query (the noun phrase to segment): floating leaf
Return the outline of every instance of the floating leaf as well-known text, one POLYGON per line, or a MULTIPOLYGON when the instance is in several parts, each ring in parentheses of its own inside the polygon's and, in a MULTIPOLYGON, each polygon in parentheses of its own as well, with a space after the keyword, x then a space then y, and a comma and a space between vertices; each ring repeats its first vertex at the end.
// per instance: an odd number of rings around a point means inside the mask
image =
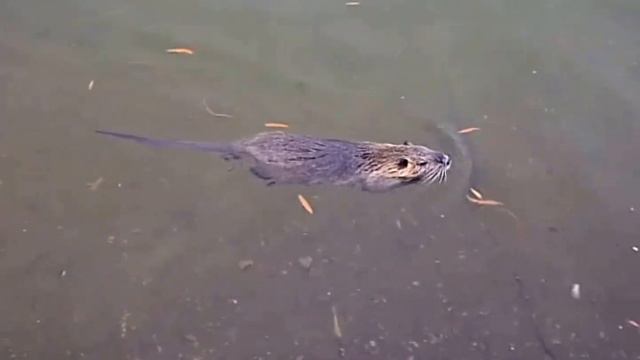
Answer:
POLYGON ((172 48, 170 49, 166 49, 166 52, 172 54, 181 54, 194 55, 195 52, 192 50, 188 48, 172 48))
POLYGON ((483 199, 483 195, 477 190, 472 187, 469 190, 475 197, 479 199, 483 199))
POLYGON ((282 123, 265 123, 264 126, 270 128, 288 128, 289 126, 288 124, 282 123))
POLYGON ((314 214, 314 211, 312 207, 309 202, 305 199, 305 197, 299 194, 298 195, 298 199, 303 208, 310 214, 314 214))
POLYGON ((481 129, 477 127, 470 127, 468 128, 462 129, 458 131, 459 134, 463 134, 470 133, 475 131, 479 131, 481 129))

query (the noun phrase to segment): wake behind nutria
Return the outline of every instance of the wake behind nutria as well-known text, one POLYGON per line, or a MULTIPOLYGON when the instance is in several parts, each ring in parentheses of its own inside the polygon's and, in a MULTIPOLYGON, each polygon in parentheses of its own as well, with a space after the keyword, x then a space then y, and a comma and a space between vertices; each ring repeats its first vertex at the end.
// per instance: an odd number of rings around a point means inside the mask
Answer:
POLYGON ((157 139, 130 134, 97 130, 98 133, 134 141, 151 146, 186 148, 218 153, 229 159, 252 159, 251 172, 269 184, 290 184, 313 185, 323 184, 356 186, 363 190, 379 192, 389 190, 407 184, 420 183, 445 182, 447 172, 451 166, 451 159, 447 154, 422 146, 409 143, 397 144, 319 138, 278 131, 264 132, 228 143, 219 143, 157 139))

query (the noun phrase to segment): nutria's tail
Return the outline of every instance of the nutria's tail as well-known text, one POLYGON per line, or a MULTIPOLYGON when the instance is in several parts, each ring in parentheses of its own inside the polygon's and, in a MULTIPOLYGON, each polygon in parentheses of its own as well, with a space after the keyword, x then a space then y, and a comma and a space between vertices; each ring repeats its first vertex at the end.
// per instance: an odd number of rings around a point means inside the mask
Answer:
POLYGON ((230 144, 192 141, 178 140, 157 139, 130 134, 122 133, 100 130, 96 130, 97 133, 115 137, 134 141, 146 145, 158 147, 167 147, 193 149, 203 151, 229 154, 234 152, 233 148, 230 144))

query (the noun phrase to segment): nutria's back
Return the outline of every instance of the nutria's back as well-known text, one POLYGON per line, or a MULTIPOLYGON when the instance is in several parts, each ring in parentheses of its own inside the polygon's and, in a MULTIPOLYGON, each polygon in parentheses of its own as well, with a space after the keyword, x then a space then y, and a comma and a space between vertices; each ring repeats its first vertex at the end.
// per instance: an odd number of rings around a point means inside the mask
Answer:
POLYGON ((367 190, 377 191, 386 190, 407 183, 436 180, 443 181, 450 164, 450 158, 445 154, 422 146, 405 143, 400 145, 318 138, 278 131, 261 133, 234 143, 234 147, 255 159, 255 164, 252 169, 256 175, 276 183, 358 185, 367 190))
POLYGON ((286 172, 291 177, 304 178, 309 183, 332 182, 339 182, 342 178, 351 176, 356 170, 357 164, 353 159, 357 152, 357 144, 348 141, 328 139, 320 139, 307 136, 280 132, 264 132, 235 143, 238 149, 254 158, 257 166, 262 164, 262 168, 270 168, 274 171, 286 172))

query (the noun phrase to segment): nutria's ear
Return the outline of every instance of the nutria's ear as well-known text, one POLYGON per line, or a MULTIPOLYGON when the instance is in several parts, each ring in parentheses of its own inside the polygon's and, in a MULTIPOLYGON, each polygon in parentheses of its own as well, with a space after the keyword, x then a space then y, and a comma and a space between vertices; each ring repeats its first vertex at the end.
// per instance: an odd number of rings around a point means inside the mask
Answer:
POLYGON ((397 166, 402 169, 407 167, 409 164, 409 160, 405 158, 402 158, 398 161, 397 166))
POLYGON ((403 145, 412 145, 414 144, 409 141, 405 140, 403 143, 403 145))

